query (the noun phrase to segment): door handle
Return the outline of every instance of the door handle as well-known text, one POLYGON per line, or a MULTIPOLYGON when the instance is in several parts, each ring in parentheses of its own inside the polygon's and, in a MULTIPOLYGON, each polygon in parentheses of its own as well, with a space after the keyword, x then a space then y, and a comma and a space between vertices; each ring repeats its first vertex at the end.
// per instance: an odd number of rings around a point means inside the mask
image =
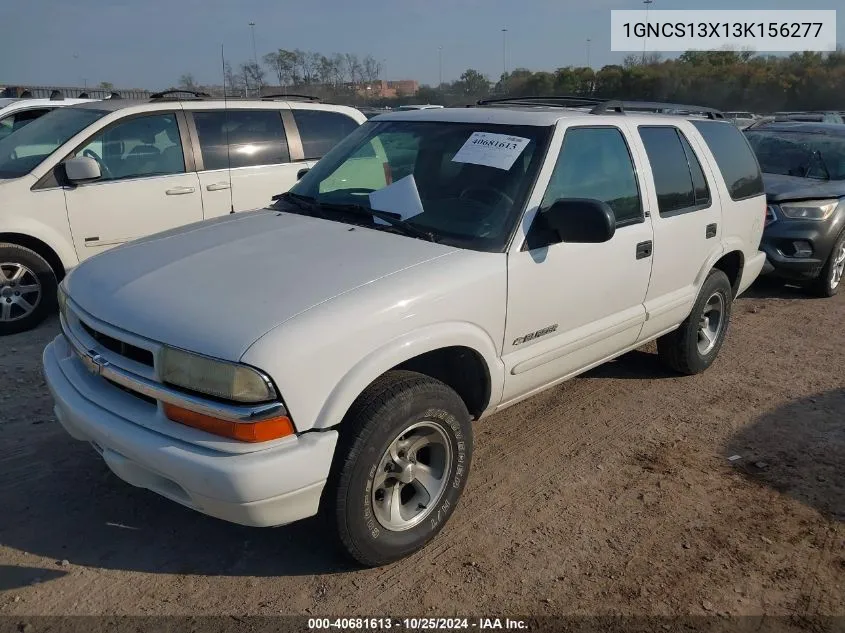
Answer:
POLYGON ((213 191, 226 190, 230 189, 230 184, 227 182, 216 183, 210 184, 206 186, 207 191, 213 191))
POLYGON ((706 239, 709 239, 715 237, 717 233, 717 224, 713 223, 706 226, 706 239))
POLYGON ((651 256, 652 252, 652 241, 650 240, 648 241, 641 242, 636 245, 636 259, 641 259, 646 258, 651 256))
POLYGON ((166 195, 181 195, 190 194, 196 192, 194 187, 181 186, 170 189, 166 190, 166 195))

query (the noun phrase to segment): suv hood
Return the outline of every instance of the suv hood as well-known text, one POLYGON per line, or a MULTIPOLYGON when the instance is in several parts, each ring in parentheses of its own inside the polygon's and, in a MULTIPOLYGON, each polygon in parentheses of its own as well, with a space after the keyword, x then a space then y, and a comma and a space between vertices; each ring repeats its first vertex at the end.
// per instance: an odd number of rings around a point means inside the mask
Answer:
POLYGON ((95 256, 74 269, 66 281, 67 292, 74 303, 93 316, 116 327, 158 342, 236 362, 253 342, 273 328, 316 305, 404 269, 453 253, 457 249, 400 235, 336 222, 268 210, 234 215, 197 223, 145 238, 95 256))
POLYGON ((845 196, 845 181, 838 180, 828 181, 774 174, 763 174, 764 184, 768 202, 772 203, 796 200, 835 198, 845 196))

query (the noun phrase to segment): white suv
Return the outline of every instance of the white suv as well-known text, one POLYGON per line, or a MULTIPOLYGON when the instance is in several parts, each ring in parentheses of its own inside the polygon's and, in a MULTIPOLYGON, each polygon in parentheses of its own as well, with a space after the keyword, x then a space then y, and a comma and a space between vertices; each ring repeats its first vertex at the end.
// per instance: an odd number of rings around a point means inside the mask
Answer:
POLYGON ((291 96, 250 101, 243 100, 181 99, 179 93, 161 93, 146 101, 110 99, 60 109, 44 115, 0 142, 0 336, 35 327, 55 306, 56 284, 67 271, 90 256, 127 241, 208 218, 262 207, 295 183, 299 172, 312 164, 367 118, 354 108, 323 104, 291 96))
POLYGON ((467 108, 395 113, 373 118, 345 139, 272 206, 262 212, 224 218, 150 237, 106 253, 76 268, 60 286, 62 333, 45 349, 43 361, 58 420, 73 437, 90 442, 119 477, 204 513, 243 525, 275 527, 324 511, 351 556, 370 566, 396 560, 420 548, 440 530, 456 506, 468 476, 473 449, 473 422, 656 338, 660 357, 678 372, 694 375, 710 366, 725 339, 733 299, 757 278, 766 256, 758 251, 766 208, 759 165, 741 131, 725 121, 624 113, 623 104, 598 103, 592 111, 571 107, 537 107, 519 100, 467 108))

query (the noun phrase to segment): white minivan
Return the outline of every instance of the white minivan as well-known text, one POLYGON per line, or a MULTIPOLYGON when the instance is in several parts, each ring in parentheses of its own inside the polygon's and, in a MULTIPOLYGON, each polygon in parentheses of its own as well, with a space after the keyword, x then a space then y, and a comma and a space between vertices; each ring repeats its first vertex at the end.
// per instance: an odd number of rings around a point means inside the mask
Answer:
POLYGON ((207 218, 265 207, 274 195, 287 191, 296 181, 300 171, 311 167, 327 151, 367 119, 355 108, 317 103, 315 99, 291 97, 225 101, 196 97, 185 99, 169 93, 159 93, 148 101, 108 100, 56 109, 0 141, 0 336, 31 329, 55 307, 56 284, 68 270, 89 257, 128 241, 207 218))

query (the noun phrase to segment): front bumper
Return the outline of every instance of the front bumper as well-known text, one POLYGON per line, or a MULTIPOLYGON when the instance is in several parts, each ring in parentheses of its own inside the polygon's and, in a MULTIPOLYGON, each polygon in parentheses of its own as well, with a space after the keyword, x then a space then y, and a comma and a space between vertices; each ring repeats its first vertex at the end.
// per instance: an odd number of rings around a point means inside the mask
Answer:
MULTIPOLYGON (((67 432, 75 438, 92 443, 111 470, 127 483, 150 490, 176 502, 211 516, 243 525, 262 527, 287 524, 317 513, 321 494, 328 475, 337 439, 337 431, 313 432, 291 437, 266 449, 257 446, 253 452, 227 453, 167 436, 133 422, 128 417, 138 417, 138 408, 134 409, 131 416, 123 417, 114 406, 104 407, 101 402, 115 403, 116 388, 88 372, 62 333, 43 352, 44 375, 55 404, 55 415, 67 432), (102 389, 103 400, 96 397, 102 389)), ((131 400, 126 400, 128 410, 135 405, 131 400)), ((136 400, 132 395, 122 394, 125 398, 136 400)))
POLYGON ((818 277, 830 254, 842 226, 842 222, 838 220, 838 216, 835 214, 826 221, 779 219, 765 228, 760 247, 766 254, 768 264, 762 273, 782 278, 799 281, 807 281, 818 277), (805 257, 797 257, 792 255, 794 242, 805 242, 812 248, 812 255, 805 257))

